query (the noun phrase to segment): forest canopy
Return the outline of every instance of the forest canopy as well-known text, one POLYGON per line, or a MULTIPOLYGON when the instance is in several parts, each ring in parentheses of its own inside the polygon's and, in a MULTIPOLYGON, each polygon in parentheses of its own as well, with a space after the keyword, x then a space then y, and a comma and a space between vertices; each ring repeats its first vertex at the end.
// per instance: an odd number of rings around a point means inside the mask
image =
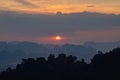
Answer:
POLYGON ((23 59, 21 63, 17 65, 15 69, 11 69, 10 67, 4 71, 0 73, 0 80, 111 80, 120 79, 119 73, 120 71, 120 48, 116 48, 106 53, 102 53, 100 50, 91 60, 91 64, 90 62, 89 64, 84 61, 84 59, 78 60, 76 56, 68 55, 68 56, 65 54, 59 54, 56 58, 54 54, 50 54, 46 60, 44 57, 39 57, 35 59, 33 58, 23 59))

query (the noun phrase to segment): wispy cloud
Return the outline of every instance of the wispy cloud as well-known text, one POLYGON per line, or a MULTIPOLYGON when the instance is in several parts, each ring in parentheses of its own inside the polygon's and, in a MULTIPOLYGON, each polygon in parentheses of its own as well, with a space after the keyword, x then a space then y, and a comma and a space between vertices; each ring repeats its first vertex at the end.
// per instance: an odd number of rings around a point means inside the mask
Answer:
POLYGON ((36 8, 37 6, 30 2, 26 0, 13 0, 25 6, 33 8, 36 8))
POLYGON ((95 5, 94 4, 90 4, 86 7, 95 7, 95 5))

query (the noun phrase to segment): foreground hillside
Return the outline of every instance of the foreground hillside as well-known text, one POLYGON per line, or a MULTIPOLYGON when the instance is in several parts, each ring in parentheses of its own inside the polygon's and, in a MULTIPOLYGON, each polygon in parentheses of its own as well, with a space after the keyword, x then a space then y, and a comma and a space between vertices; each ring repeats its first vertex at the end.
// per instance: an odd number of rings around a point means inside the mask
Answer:
POLYGON ((120 73, 120 48, 116 48, 111 51, 104 54, 103 53, 99 51, 93 58, 92 60, 91 58, 91 63, 87 64, 84 60, 85 59, 77 60, 77 57, 75 56, 70 55, 68 56, 64 54, 59 54, 56 58, 53 54, 49 55, 48 59, 41 57, 34 59, 33 58, 23 59, 21 64, 18 64, 15 69, 8 68, 6 71, 2 72, 1 72, 0 76, 0 80, 120 80, 119 71, 120 73))

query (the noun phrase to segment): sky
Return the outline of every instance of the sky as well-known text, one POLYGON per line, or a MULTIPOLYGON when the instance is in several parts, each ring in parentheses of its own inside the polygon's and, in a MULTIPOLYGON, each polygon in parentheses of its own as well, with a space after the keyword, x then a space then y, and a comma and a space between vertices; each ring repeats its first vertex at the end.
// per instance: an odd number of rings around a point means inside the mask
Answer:
POLYGON ((0 0, 0 11, 15 11, 19 12, 32 13, 55 13, 59 11, 61 11, 63 13, 71 13, 87 11, 93 12, 97 12, 110 14, 111 13, 116 14, 120 14, 120 0, 0 0))
POLYGON ((70 43, 77 44, 81 44, 87 41, 104 42, 119 41, 120 39, 120 0, 0 0, 0 41, 30 41, 48 44, 46 43, 57 44, 63 44, 70 43), (61 36, 62 40, 57 41, 55 40, 55 36, 61 36))

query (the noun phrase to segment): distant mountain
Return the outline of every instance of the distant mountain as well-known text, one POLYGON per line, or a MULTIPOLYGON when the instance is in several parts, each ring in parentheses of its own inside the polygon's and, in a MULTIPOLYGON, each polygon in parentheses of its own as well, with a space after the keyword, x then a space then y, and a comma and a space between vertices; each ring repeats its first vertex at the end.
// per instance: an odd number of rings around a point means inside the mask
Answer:
POLYGON ((107 52, 113 49, 113 48, 120 47, 120 41, 116 41, 118 42, 85 42, 83 45, 87 47, 91 47, 99 51, 107 52))
POLYGON ((101 51, 106 52, 113 49, 113 48, 120 47, 120 41, 116 42, 103 42, 105 43, 99 42, 87 42, 82 45, 67 44, 61 45, 63 46, 48 44, 39 44, 31 42, 27 42, 28 41, 24 42, 0 42, 0 70, 6 69, 9 66, 15 66, 15 64, 19 63, 19 61, 20 63, 22 58, 26 58, 33 57, 31 58, 41 57, 39 56, 47 58, 49 54, 55 54, 56 56, 61 53, 65 53, 67 55, 73 55, 78 57, 78 59, 82 59, 83 58, 88 62, 90 62, 90 59, 96 54, 98 50, 101 51))
POLYGON ((21 51, 23 53, 24 51, 24 54, 28 57, 33 57, 42 56, 47 57, 46 55, 50 54, 54 53, 52 54, 56 54, 63 53, 70 54, 74 52, 73 56, 74 55, 75 55, 81 58, 85 58, 86 56, 84 55, 91 53, 90 56, 93 52, 93 54, 96 52, 95 49, 89 47, 85 47, 81 45, 67 44, 61 46, 57 45, 47 44, 39 44, 31 42, 0 42, 0 52, 6 51, 7 52, 12 53, 16 52, 14 53, 18 53, 18 51, 21 51))
POLYGON ((79 60, 80 59, 84 58, 86 60, 84 61, 90 62, 90 59, 96 54, 98 50, 101 51, 106 52, 114 48, 119 47, 120 47, 120 41, 116 42, 109 42, 105 43, 104 41, 104 43, 100 42, 102 43, 94 42, 87 42, 82 45, 67 44, 61 45, 63 46, 48 44, 39 44, 31 42, 27 42, 27 41, 25 42, 0 42, 0 70, 4 70, 5 69, 9 66, 14 66, 18 63, 20 63, 23 58, 30 58, 28 57, 34 58, 39 57, 43 57, 47 58, 49 54, 55 54, 57 56, 58 54, 65 53, 66 55, 70 55, 77 56, 79 60))
POLYGON ((63 53, 64 53, 68 55, 73 55, 78 57, 78 59, 80 59, 85 58, 83 59, 87 60, 88 63, 90 61, 90 57, 91 58, 97 53, 95 49, 90 47, 86 47, 81 45, 67 44, 66 44, 62 46, 55 46, 53 50, 52 49, 53 52, 58 54, 63 53))
POLYGON ((0 42, 0 69, 3 69, 3 66, 12 65, 12 66, 15 65, 15 64, 20 62, 22 58, 26 58, 30 57, 34 58, 37 57, 41 57, 39 56, 43 57, 48 58, 46 57, 50 54, 54 54, 57 55, 61 53, 65 53, 67 55, 73 55, 78 57, 78 59, 82 59, 83 58, 88 62, 90 62, 90 58, 94 57, 92 56, 96 54, 96 50, 93 48, 89 47, 85 47, 81 45, 66 44, 61 46, 49 44, 43 45, 45 44, 39 44, 31 42, 0 42))

